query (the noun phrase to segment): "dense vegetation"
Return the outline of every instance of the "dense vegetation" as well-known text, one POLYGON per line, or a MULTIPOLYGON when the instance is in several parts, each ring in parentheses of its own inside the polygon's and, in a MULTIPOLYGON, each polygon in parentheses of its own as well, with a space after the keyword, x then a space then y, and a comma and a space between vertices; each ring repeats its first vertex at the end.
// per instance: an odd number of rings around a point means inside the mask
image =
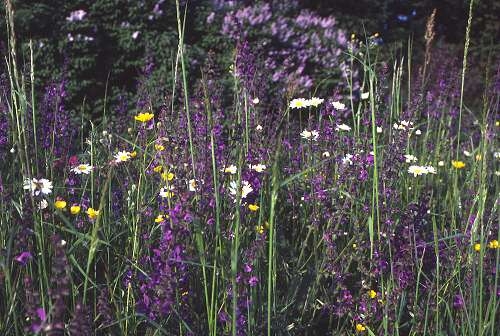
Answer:
POLYGON ((497 335, 500 299, 499 198, 500 63, 494 42, 498 32, 489 15, 499 5, 472 2, 455 6, 447 19, 426 0, 412 2, 372 1, 358 13, 327 1, 191 1, 116 1, 40 1, 35 4, 6 0, 3 56, 6 60, 0 80, 0 333, 4 335, 497 335), (446 20, 460 23, 455 31, 446 33, 446 20), (365 21, 376 6, 383 11, 365 21))

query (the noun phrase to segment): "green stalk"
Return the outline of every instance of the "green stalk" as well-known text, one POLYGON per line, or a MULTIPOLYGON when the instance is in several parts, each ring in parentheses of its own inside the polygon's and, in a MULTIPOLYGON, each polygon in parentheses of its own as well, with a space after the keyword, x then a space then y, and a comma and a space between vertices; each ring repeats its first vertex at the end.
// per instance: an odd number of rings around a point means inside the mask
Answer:
POLYGON ((457 137, 456 160, 458 160, 460 141, 461 123, 463 107, 464 86, 465 80, 465 75, 467 67, 467 58, 470 41, 470 33, 472 22, 472 17, 474 0, 470 0, 468 19, 467 23, 465 40, 463 62, 462 66, 461 83, 460 99, 459 112, 459 117, 457 137))

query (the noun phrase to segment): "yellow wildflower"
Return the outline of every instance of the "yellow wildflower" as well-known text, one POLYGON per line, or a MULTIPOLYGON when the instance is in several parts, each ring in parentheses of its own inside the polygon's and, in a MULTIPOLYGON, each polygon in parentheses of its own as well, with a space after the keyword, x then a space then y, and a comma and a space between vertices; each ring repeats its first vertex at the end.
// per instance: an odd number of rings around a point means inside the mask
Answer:
POLYGON ((152 119, 155 116, 151 113, 147 112, 143 113, 140 113, 136 116, 134 118, 135 120, 143 123, 148 121, 152 119))
POLYGON ((163 167, 160 165, 153 168, 153 170, 154 172, 159 173, 162 171, 163 167))
POLYGON ((82 208, 78 205, 72 205, 70 208, 70 212, 72 215, 76 215, 80 213, 81 209, 82 208))
POLYGON ((458 161, 452 160, 452 162, 451 162, 453 167, 457 169, 461 169, 465 167, 465 163, 462 161, 458 161))
POLYGON ((366 328, 363 324, 359 323, 357 324, 356 325, 356 331, 361 333, 362 332, 366 330, 366 328))
POLYGON ((160 214, 155 218, 154 222, 155 221, 156 223, 160 223, 164 221, 165 220, 165 216, 160 214))
POLYGON ((163 145, 159 144, 155 144, 155 149, 158 151, 163 151, 165 148, 163 145))
POLYGON ((90 219, 96 219, 99 214, 99 210, 96 210, 92 208, 88 208, 87 210, 87 214, 90 219))
POLYGON ((61 210, 65 208, 67 204, 66 201, 62 200, 56 200, 54 204, 55 208, 59 210, 61 210))
POLYGON ((263 234, 264 232, 264 227, 262 225, 258 225, 257 227, 256 225, 256 229, 255 227, 257 233, 259 234, 263 234))
POLYGON ((137 152, 135 151, 131 151, 133 152, 129 152, 131 153, 129 154, 131 158, 135 158, 137 156, 137 152))
POLYGON ((259 206, 255 204, 250 204, 248 207, 250 211, 254 211, 254 212, 258 210, 259 208, 259 206))
POLYGON ((497 249, 499 248, 499 244, 498 240, 493 240, 489 242, 488 247, 491 249, 497 249))
POLYGON ((371 290, 368 292, 368 296, 372 299, 373 299, 377 297, 377 292, 373 290, 371 290))
POLYGON ((474 249, 477 253, 478 252, 481 250, 481 245, 480 243, 476 243, 475 245, 474 243, 474 249))
POLYGON ((172 181, 174 179, 175 175, 173 173, 169 172, 165 172, 161 174, 162 178, 166 181, 172 181))

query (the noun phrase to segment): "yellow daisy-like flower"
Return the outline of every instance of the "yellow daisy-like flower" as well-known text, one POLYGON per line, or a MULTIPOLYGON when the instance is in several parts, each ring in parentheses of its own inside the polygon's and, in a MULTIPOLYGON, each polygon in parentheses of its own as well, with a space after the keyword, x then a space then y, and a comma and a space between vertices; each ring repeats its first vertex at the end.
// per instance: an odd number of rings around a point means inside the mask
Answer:
POLYGON ((362 332, 366 330, 366 328, 363 324, 359 323, 357 324, 356 325, 356 331, 358 332, 362 332))
POLYGON ((166 216, 159 214, 155 219, 154 221, 157 223, 161 223, 162 222, 167 218, 169 217, 167 216, 166 216))
POLYGON ((174 179, 175 175, 174 173, 170 172, 165 172, 161 175, 163 179, 163 180, 168 181, 172 181, 174 179))
POLYGON ((493 240, 488 243, 488 247, 491 249, 497 249, 499 248, 499 244, 498 240, 493 240))
POLYGON ((453 167, 457 169, 461 169, 465 167, 465 163, 462 161, 460 161, 452 160, 451 163, 453 167))
POLYGON ((165 147, 163 145, 159 144, 155 144, 155 148, 157 151, 161 151, 165 150, 165 147))
POLYGON ((371 290, 368 292, 368 296, 372 299, 373 299, 377 297, 377 292, 373 290, 371 290))
POLYGON ((62 200, 56 200, 54 204, 55 208, 59 210, 61 210, 65 208, 67 204, 66 201, 62 200))
POLYGON ((81 209, 82 208, 78 205, 72 205, 70 208, 70 212, 72 215, 76 215, 80 213, 81 209))
POLYGON ((261 225, 259 225, 255 227, 256 232, 259 234, 263 234, 264 232, 264 227, 261 225))
POLYGON ((481 245, 480 243, 476 243, 475 245, 474 243, 474 249, 477 253, 478 252, 481 250, 481 245))
POLYGON ((94 219, 98 216, 100 211, 98 210, 96 210, 92 208, 88 208, 86 212, 88 216, 90 219, 94 219))
POLYGON ((135 120, 140 122, 144 123, 151 120, 154 116, 152 113, 146 112, 144 113, 140 113, 134 117, 135 120))
POLYGON ((259 208, 260 207, 256 204, 251 204, 248 206, 249 210, 254 212, 258 210, 259 208))
POLYGON ((159 173, 162 171, 163 167, 160 165, 153 168, 153 170, 154 172, 159 173))

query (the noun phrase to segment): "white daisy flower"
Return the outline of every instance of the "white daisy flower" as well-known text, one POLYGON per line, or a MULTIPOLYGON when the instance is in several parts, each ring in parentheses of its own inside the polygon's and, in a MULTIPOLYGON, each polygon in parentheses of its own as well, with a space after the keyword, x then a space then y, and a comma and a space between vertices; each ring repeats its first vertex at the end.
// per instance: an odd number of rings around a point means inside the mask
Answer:
POLYGON ((417 162, 418 158, 413 155, 409 154, 405 154, 404 156, 405 158, 405 162, 408 163, 417 162))
POLYGON ((329 156, 330 158, 330 153, 327 151, 326 151, 322 153, 322 157, 328 158, 329 156))
POLYGON ((92 171, 93 167, 88 164, 79 164, 71 169, 72 172, 79 175, 79 174, 83 174, 88 175, 92 171))
POLYGON ((334 101, 333 103, 332 101, 332 106, 337 110, 344 110, 346 107, 346 105, 338 101, 334 101))
POLYGON ((437 174, 437 173, 436 169, 432 166, 427 166, 425 167, 428 173, 433 174, 437 174))
POLYGON ((290 102, 289 107, 292 109, 298 109, 302 108, 307 107, 309 106, 307 100, 303 98, 296 98, 298 99, 294 99, 290 102))
POLYGON ((48 204, 47 200, 43 199, 38 203, 38 209, 41 210, 46 209, 48 206, 48 204))
MULTIPOLYGON (((243 199, 247 197, 253 190, 253 189, 249 182, 244 180, 243 180, 240 185, 241 189, 241 199, 243 199)), ((232 196, 233 195, 236 199, 237 193, 237 185, 238 185, 237 181, 231 181, 230 183, 229 190, 232 196)))
POLYGON ((131 157, 131 153, 126 151, 120 151, 114 156, 116 164, 117 163, 121 162, 125 162, 128 161, 131 157))
POLYGON ((353 155, 348 153, 348 154, 345 155, 343 159, 342 157, 342 164, 346 165, 347 164, 352 165, 353 163, 353 161, 351 160, 353 157, 353 155))
POLYGON ((415 132, 416 135, 421 135, 422 133, 420 129, 417 129, 415 132))
POLYGON ((237 172, 237 167, 235 165, 232 165, 225 167, 221 170, 225 173, 228 173, 232 175, 236 174, 237 172))
POLYGON ((163 187, 161 188, 159 194, 160 197, 165 198, 170 198, 174 195, 173 190, 175 189, 173 185, 169 185, 171 186, 163 187))
POLYGON ((259 173, 263 172, 267 167, 265 167, 267 166, 262 164, 258 164, 256 165, 249 165, 249 167, 250 169, 255 171, 259 173))
POLYGON ((379 134, 381 134, 383 131, 382 127, 377 126, 376 128, 376 132, 379 134))
POLYGON ((415 175, 414 176, 414 177, 426 174, 428 173, 428 169, 427 168, 423 166, 411 165, 408 169, 408 173, 415 175))
POLYGON ((188 181, 188 183, 189 191, 194 192, 196 191, 197 183, 195 179, 192 179, 188 181))
POLYGON ((366 92, 361 94, 361 99, 364 100, 368 99, 369 97, 369 92, 366 92))
POLYGON ((324 101, 324 99, 316 97, 313 97, 305 102, 308 104, 306 105, 316 107, 323 103, 324 101))
POLYGON ((30 180, 28 178, 24 180, 23 189, 31 191, 31 192, 33 196, 37 196, 41 194, 46 195, 51 193, 53 188, 52 182, 45 178, 39 179, 34 178, 30 180))
POLYGON ((254 105, 260 104, 258 103, 260 102, 259 97, 258 99, 257 97, 253 99, 252 102, 254 105))
POLYGON ((340 131, 338 130, 346 131, 350 131, 351 129, 351 127, 345 124, 340 124, 342 125, 337 125, 335 129, 335 130, 340 131))
POLYGON ((262 132, 263 128, 261 125, 257 125, 256 128, 256 130, 260 132, 261 130, 262 132))

